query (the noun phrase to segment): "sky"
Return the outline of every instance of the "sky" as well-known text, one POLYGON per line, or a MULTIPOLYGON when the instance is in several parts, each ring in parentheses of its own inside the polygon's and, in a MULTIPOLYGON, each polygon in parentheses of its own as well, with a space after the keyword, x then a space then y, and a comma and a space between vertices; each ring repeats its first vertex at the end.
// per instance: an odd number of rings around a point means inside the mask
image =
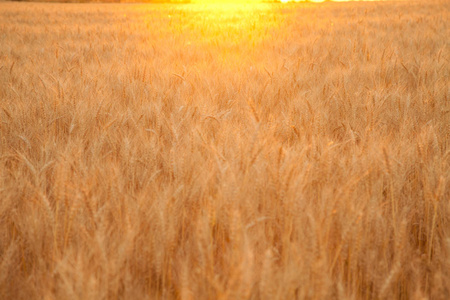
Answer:
MULTIPOLYGON (((193 0, 193 2, 200 3, 209 3, 213 4, 230 3, 234 4, 245 3, 255 3, 262 2, 265 0, 193 0)), ((285 3, 290 2, 301 2, 306 0, 277 0, 277 1, 285 3)), ((309 0, 307 1, 314 2, 323 2, 326 0, 309 0)), ((350 0, 331 0, 341 2, 348 1, 350 0)), ((267 0, 265 1, 269 1, 271 0, 267 0)))

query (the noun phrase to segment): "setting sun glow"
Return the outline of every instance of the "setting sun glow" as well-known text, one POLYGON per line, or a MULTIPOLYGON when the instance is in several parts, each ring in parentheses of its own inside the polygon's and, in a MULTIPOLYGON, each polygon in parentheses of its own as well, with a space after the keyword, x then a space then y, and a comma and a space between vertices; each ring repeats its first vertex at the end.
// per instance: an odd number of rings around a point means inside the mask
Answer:
MULTIPOLYGON (((250 4, 274 2, 283 3, 285 4, 290 3, 313 2, 324 2, 327 0, 277 0, 273 1, 255 0, 193 0, 194 3, 209 4, 250 4)), ((332 0, 330 1, 337 2, 341 2, 354 1, 352 0, 332 0)))

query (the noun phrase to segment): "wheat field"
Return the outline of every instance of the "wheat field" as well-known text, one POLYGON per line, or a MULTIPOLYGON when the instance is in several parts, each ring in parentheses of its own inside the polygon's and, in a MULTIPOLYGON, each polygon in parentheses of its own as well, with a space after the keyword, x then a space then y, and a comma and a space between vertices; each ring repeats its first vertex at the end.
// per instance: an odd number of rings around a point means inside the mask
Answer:
POLYGON ((449 1, 385 2, 221 5, 0 3, 0 299, 450 299, 450 52, 449 1))

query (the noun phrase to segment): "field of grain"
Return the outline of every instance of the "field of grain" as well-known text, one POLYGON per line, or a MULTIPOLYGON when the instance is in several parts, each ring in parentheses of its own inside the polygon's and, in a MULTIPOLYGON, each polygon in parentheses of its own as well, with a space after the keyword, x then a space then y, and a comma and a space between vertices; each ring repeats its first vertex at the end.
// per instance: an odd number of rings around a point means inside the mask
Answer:
POLYGON ((450 295, 450 50, 450 1, 424 1, 416 2, 324 3, 320 4, 182 5, 0 3, 0 299, 448 299, 450 295))

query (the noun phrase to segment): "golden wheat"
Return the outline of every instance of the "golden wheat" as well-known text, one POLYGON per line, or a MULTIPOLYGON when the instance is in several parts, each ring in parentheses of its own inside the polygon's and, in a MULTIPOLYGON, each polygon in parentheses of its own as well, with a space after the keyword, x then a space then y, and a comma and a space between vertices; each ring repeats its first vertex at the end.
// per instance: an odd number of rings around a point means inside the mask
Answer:
POLYGON ((450 109, 449 66, 450 6, 448 1, 417 2, 332 3, 287 5, 265 4, 224 6, 212 5, 140 5, 0 3, 0 299, 448 299, 450 295, 450 109))

